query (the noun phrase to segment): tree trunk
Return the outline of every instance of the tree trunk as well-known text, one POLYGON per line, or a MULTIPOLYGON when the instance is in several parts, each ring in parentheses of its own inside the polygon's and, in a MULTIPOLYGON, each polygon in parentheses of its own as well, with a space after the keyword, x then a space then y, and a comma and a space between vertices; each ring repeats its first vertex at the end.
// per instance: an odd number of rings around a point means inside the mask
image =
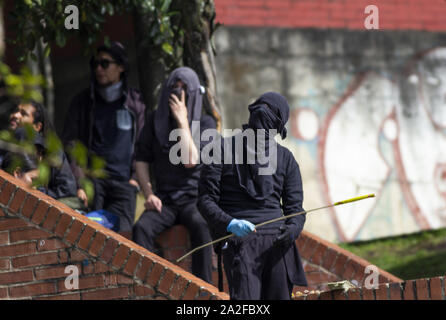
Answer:
POLYGON ((158 96, 165 78, 169 71, 163 57, 163 53, 159 47, 155 47, 150 45, 148 40, 149 26, 153 18, 154 17, 142 14, 136 9, 134 14, 135 22, 135 28, 137 43, 137 54, 138 74, 140 87, 146 107, 147 111, 151 111, 156 108, 158 101, 158 96))
POLYGON ((204 105, 206 112, 213 116, 217 123, 217 128, 221 130, 221 111, 217 97, 217 93, 216 73, 214 59, 214 53, 211 41, 214 30, 215 7, 213 0, 194 0, 184 1, 178 0, 175 4, 180 9, 181 15, 181 25, 184 30, 184 44, 183 59, 184 65, 188 66, 195 70, 206 90, 204 105))
MULTIPOLYGON (((206 112, 211 115, 216 119, 219 130, 221 126, 221 114, 217 98, 217 94, 216 75, 214 61, 214 55, 211 44, 211 39, 214 28, 215 9, 213 0, 175 0, 171 6, 171 11, 179 11, 181 15, 179 19, 172 17, 172 23, 179 23, 184 32, 183 45, 183 65, 191 67, 198 75, 202 84, 205 88, 206 92, 203 103, 206 112)), ((142 14, 136 10, 134 15, 135 21, 136 36, 138 45, 137 53, 138 61, 138 69, 141 90, 148 110, 153 110, 157 104, 161 87, 169 72, 180 66, 166 62, 165 55, 161 48, 149 45, 147 39, 148 32, 153 17, 142 14)))

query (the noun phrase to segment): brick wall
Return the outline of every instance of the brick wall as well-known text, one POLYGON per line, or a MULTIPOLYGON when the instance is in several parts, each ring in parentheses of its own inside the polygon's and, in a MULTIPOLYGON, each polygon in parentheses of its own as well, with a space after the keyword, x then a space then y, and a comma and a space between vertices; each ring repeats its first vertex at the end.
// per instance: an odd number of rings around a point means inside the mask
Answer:
POLYGON ((0 170, 0 299, 188 299, 228 299, 227 294, 219 293, 216 288, 197 278, 175 265, 81 215, 62 204, 37 191, 28 189, 19 181, 0 170), (79 271, 79 289, 68 290, 65 285, 65 280, 70 273, 65 274, 65 268, 70 265, 76 266, 79 271))
MULTIPOLYGON (((184 226, 175 226, 161 234, 158 241, 166 260, 148 251, 132 242, 88 219, 55 200, 37 191, 28 189, 17 180, 0 170, 0 299, 229 299, 228 295, 188 273, 191 266, 190 259, 186 259, 177 266, 174 261, 188 251, 190 243, 187 231, 184 226), (64 283, 68 275, 64 269, 70 265, 76 266, 79 271, 79 290, 68 290, 64 283)), ((361 286, 365 276, 364 270, 370 263, 335 245, 303 230, 297 242, 309 283, 309 287, 294 287, 294 293, 315 290, 323 291, 327 289, 326 282, 349 280, 361 286)), ((380 269, 380 283, 400 283, 402 280, 380 269)), ((214 270, 214 283, 217 284, 217 274, 214 270)), ((227 284, 225 278, 225 291, 227 292, 227 284)), ((214 258, 214 268, 216 271, 216 262, 214 258)))
MULTIPOLYGON (((298 247, 302 260, 308 283, 308 287, 301 287, 295 286, 292 292, 296 295, 300 293, 309 292, 317 290, 322 291, 327 291, 327 282, 333 282, 347 280, 358 286, 363 286, 367 274, 365 272, 366 267, 371 265, 371 263, 334 244, 327 241, 311 233, 304 230, 297 241, 298 247)), ((158 241, 165 257, 173 263, 190 249, 190 243, 187 230, 184 226, 177 225, 161 234, 158 241)), ((403 280, 383 270, 378 268, 379 276, 378 283, 398 283, 403 281, 403 280)), ((184 261, 180 262, 180 266, 190 271, 191 261, 188 256, 184 261)), ((213 280, 216 285, 217 283, 216 259, 214 259, 214 267, 213 280)), ((226 277, 224 275, 224 290, 228 292, 226 277)))
POLYGON ((265 26, 300 28, 312 27, 317 28, 331 28, 364 29, 364 21, 367 15, 364 13, 366 6, 373 4, 379 8, 379 29, 396 30, 400 29, 437 31, 446 30, 446 22, 444 18, 446 11, 446 3, 442 0, 358 0, 315 0, 245 0, 241 1, 235 0, 215 0, 215 4, 218 22, 230 26, 265 26))
POLYGON ((325 291, 319 294, 315 293, 300 296, 295 298, 295 300, 445 300, 445 280, 443 276, 442 277, 438 277, 405 281, 392 283, 385 283, 381 284, 375 289, 369 289, 363 288, 351 289, 345 292, 342 290, 325 291))

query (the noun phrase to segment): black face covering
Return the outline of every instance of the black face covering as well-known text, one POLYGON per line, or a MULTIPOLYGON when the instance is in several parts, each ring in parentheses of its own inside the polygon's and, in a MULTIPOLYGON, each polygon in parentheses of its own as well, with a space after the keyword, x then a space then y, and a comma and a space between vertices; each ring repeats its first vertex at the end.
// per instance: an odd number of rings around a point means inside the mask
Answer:
MULTIPOLYGON (((164 152, 168 153, 171 146, 175 144, 175 141, 169 141, 169 135, 171 131, 176 128, 176 122, 170 110, 169 100, 172 93, 176 95, 181 101, 181 91, 184 90, 186 99, 186 105, 188 112, 188 117, 189 125, 191 125, 192 121, 200 121, 202 110, 202 95, 200 92, 200 83, 198 77, 194 71, 187 67, 181 67, 174 70, 169 76, 163 87, 161 94, 159 103, 154 115, 155 134, 164 152), (184 88, 174 88, 174 86, 178 81, 182 81, 186 87, 184 88)), ((192 132, 193 137, 196 132, 192 132)))
POLYGON ((267 92, 249 106, 250 116, 248 124, 243 126, 245 130, 249 128, 254 130, 256 137, 256 146, 250 146, 244 143, 244 153, 249 156, 250 154, 256 157, 255 164, 247 164, 245 159, 244 164, 235 164, 236 173, 238 177, 239 185, 252 197, 257 200, 263 200, 273 192, 273 179, 271 174, 267 175, 259 175, 259 168, 268 167, 269 163, 264 164, 260 164, 258 160, 261 157, 270 159, 277 156, 277 150, 275 155, 272 150, 268 149, 270 144, 275 144, 274 136, 270 136, 269 130, 275 129, 281 136, 285 140, 287 132, 285 126, 289 116, 289 106, 287 101, 282 95, 272 92, 267 92), (263 133, 261 139, 257 138, 263 133), (262 128, 265 131, 257 131, 262 128))

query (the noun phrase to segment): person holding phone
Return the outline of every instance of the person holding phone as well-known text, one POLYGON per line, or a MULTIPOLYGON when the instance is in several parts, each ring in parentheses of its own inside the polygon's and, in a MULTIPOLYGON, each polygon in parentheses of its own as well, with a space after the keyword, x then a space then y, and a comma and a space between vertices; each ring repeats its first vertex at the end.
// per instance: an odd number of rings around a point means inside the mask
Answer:
MULTIPOLYGON (((137 146, 136 169, 141 189, 146 199, 145 204, 146 211, 142 215, 133 228, 133 240, 140 245, 151 251, 157 250, 155 240, 160 233, 176 224, 182 224, 188 228, 192 247, 201 245, 211 240, 210 234, 205 221, 200 214, 197 207, 198 183, 201 167, 199 155, 201 149, 204 145, 196 145, 193 138, 197 132, 193 129, 203 131, 209 128, 216 128, 216 122, 210 115, 202 115, 202 91, 197 74, 191 69, 187 67, 181 67, 173 71, 169 76, 162 89, 160 100, 157 109, 149 115, 137 146), (170 151, 173 146, 179 143, 182 150, 187 150, 187 154, 179 164, 172 161, 170 151), (173 141, 169 139, 170 134, 175 128, 181 131, 180 141, 173 141), (153 165, 153 180, 156 184, 156 190, 152 186, 152 180, 149 173, 149 164, 153 165)), ((192 270, 193 274, 212 284, 212 249, 208 248, 192 256, 192 270)))

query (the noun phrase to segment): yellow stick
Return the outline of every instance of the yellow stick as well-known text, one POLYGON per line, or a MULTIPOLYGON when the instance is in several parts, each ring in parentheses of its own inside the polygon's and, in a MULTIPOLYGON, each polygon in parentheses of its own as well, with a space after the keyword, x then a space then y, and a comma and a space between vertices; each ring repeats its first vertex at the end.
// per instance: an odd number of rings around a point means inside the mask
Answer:
MULTIPOLYGON (((296 213, 280 217, 255 225, 256 228, 275 222, 286 219, 303 214, 312 212, 314 211, 349 203, 369 198, 375 197, 375 194, 369 194, 367 195, 361 196, 341 201, 333 203, 335 204, 325 206, 296 213)), ((198 247, 192 250, 183 256, 176 260, 177 263, 181 261, 188 256, 197 251, 203 248, 214 244, 234 236, 234 234, 230 234, 225 236, 205 244, 198 247)))

